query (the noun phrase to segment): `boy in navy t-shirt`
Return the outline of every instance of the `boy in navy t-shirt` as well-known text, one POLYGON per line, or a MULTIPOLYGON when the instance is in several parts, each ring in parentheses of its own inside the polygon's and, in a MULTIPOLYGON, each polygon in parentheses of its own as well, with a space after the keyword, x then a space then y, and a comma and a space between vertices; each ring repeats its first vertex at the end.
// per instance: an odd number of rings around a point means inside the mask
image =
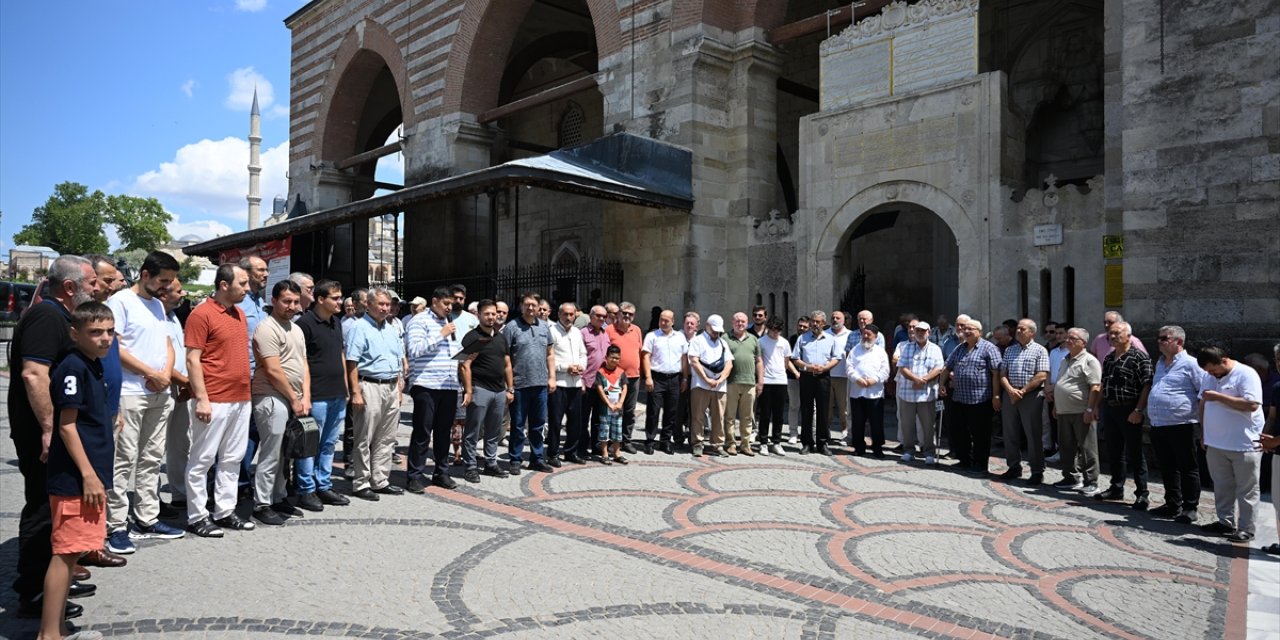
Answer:
MULTIPOLYGON (((52 542, 53 557, 46 575, 40 638, 62 638, 68 635, 63 613, 76 562, 83 553, 100 549, 106 533, 105 507, 106 491, 111 485, 114 453, 113 418, 108 407, 108 392, 102 359, 110 350, 115 334, 113 312, 103 303, 91 301, 82 304, 72 313, 70 332, 74 347, 50 373, 50 392, 56 428, 52 435, 47 464, 47 481, 53 525, 52 542)), ((93 637, 83 632, 72 637, 93 637)))

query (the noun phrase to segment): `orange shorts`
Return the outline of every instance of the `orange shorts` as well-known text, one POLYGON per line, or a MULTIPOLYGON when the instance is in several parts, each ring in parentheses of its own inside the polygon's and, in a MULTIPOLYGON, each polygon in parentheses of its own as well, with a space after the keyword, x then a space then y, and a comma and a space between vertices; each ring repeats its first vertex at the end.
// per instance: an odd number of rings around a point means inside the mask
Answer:
POLYGON ((50 502, 53 530, 51 539, 53 554, 62 555, 88 552, 102 548, 106 534, 105 513, 103 507, 86 507, 81 496, 62 496, 50 495, 50 502))

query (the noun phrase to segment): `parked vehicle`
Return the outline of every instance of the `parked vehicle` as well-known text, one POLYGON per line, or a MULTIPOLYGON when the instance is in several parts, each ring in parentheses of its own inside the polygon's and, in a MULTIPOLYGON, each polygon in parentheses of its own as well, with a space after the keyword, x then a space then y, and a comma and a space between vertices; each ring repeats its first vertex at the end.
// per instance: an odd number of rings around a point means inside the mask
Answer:
POLYGON ((32 304, 37 287, 33 284, 8 281, 0 281, 0 321, 7 321, 16 322, 21 316, 22 312, 32 304))

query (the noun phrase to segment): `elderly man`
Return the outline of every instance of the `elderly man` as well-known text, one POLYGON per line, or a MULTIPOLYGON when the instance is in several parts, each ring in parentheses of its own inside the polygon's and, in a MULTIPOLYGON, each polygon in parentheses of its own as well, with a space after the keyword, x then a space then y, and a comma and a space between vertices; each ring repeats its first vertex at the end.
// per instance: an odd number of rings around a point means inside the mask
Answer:
POLYGON ((878 327, 873 324, 867 324, 859 329, 861 340, 849 350, 846 364, 849 375, 850 412, 851 416, 849 439, 856 455, 865 455, 867 451, 867 423, 870 421, 871 455, 876 458, 883 458, 884 432, 884 386, 890 375, 890 363, 884 348, 876 345, 876 338, 880 335, 878 327))
POLYGON ((1054 386, 1049 387, 1049 399, 1059 426, 1060 453, 1064 478, 1052 486, 1060 489, 1078 491, 1086 495, 1096 493, 1099 471, 1096 426, 1097 408, 1101 400, 1102 366, 1086 348, 1089 335, 1083 328, 1071 328, 1066 333, 1065 344, 1068 352, 1056 373, 1054 386))
POLYGON ((1147 397, 1152 379, 1152 363, 1147 354, 1131 346, 1131 329, 1127 322, 1119 321, 1111 325, 1108 335, 1114 350, 1103 359, 1102 397, 1106 407, 1101 416, 1109 461, 1110 487, 1096 496, 1100 500, 1123 500, 1127 465, 1133 471, 1136 488, 1136 499, 1132 506, 1135 510, 1144 511, 1149 507, 1146 460, 1143 450, 1143 424, 1147 397))
POLYGON ((723 337, 724 327, 722 316, 714 314, 707 318, 704 332, 691 341, 687 352, 688 365, 693 378, 691 404, 692 424, 690 430, 691 449, 693 457, 701 457, 704 452, 701 442, 702 434, 707 428, 707 414, 710 413, 711 449, 708 453, 713 456, 722 456, 723 431, 727 386, 727 381, 733 371, 734 355, 723 337))
POLYGON ((1195 521, 1201 489, 1196 447, 1199 424, 1199 400, 1204 376, 1195 359, 1185 352, 1185 330, 1179 326, 1170 325, 1159 328, 1158 336, 1159 359, 1155 363, 1151 387, 1147 397, 1148 417, 1151 425, 1150 438, 1165 490, 1165 504, 1153 510, 1154 515, 1173 518, 1188 525, 1195 521))
POLYGON ((1047 350, 1034 340, 1038 331, 1036 323, 1030 319, 1025 318, 1017 322, 1014 342, 1004 351, 1000 373, 1000 384, 1003 408, 1001 412, 1005 453, 1008 470, 999 477, 1006 481, 1020 479, 1022 472, 1022 463, 1020 441, 1025 441, 1030 464, 1029 484, 1033 486, 1042 484, 1045 461, 1043 446, 1043 385, 1048 376, 1049 358, 1047 350))
POLYGON ((951 448, 961 467, 980 477, 986 477, 989 462, 991 441, 990 430, 993 412, 1000 409, 1001 399, 993 393, 1000 385, 1000 371, 1002 359, 996 346, 982 338, 982 323, 975 319, 967 318, 962 331, 960 318, 957 318, 957 331, 965 340, 947 359, 943 376, 944 392, 952 396, 951 448), (946 380, 952 380, 953 391, 945 391, 946 380))
POLYGON ((674 327, 674 311, 664 309, 659 315, 659 327, 645 336, 641 353, 641 368, 647 394, 645 453, 650 455, 654 452, 655 439, 659 438, 662 451, 669 455, 673 453, 673 441, 675 437, 682 381, 688 374, 688 366, 685 356, 689 345, 683 334, 674 327), (659 434, 659 421, 661 417, 661 430, 659 434))
POLYGON ((287 278, 299 286, 301 293, 299 304, 299 316, 303 312, 310 308, 314 301, 314 286, 315 282, 311 275, 304 272, 293 272, 287 278))
MULTIPOLYGON (((689 434, 692 430, 693 424, 691 412, 692 382, 692 374, 687 365, 687 346, 686 347, 686 358, 683 363, 684 369, 680 385, 680 392, 676 432, 674 436, 676 448, 682 446, 685 441, 689 439, 689 434)), ((684 314, 681 331, 687 345, 692 342, 698 335, 698 329, 701 323, 701 317, 697 311, 689 311, 684 314)))
MULTIPOLYGON (((56 259, 48 270, 49 294, 40 303, 32 306, 20 319, 9 348, 9 370, 13 377, 9 385, 8 403, 10 436, 15 446, 19 470, 23 478, 24 501, 18 525, 17 574, 13 586, 19 597, 17 617, 40 619, 45 576, 52 557, 52 520, 47 483, 47 457, 55 422, 51 397, 50 372, 72 346, 70 331, 71 312, 81 304, 92 300, 98 287, 97 275, 91 262, 78 256, 65 255, 56 259)), ((79 616, 84 608, 69 602, 63 610, 67 617, 79 616)), ((83 596, 97 590, 91 585, 73 586, 72 594, 83 596)))
POLYGON ((521 298, 521 315, 509 324, 504 334, 507 339, 512 366, 515 398, 510 408, 511 426, 509 449, 509 473, 517 476, 521 471, 524 444, 527 437, 530 445, 530 471, 550 472, 554 469, 545 461, 544 436, 546 427, 548 395, 556 390, 555 345, 549 325, 538 317, 541 297, 534 293, 525 293, 521 298))
MULTIPOLYGON (((866 326, 874 323, 874 317, 871 311, 865 309, 858 312, 856 316, 856 320, 858 325, 859 331, 866 326)), ((878 333, 875 342, 876 345, 882 348, 886 348, 886 343, 883 334, 878 333)))
POLYGON ((352 496, 376 502, 380 495, 400 495, 404 490, 390 483, 390 470, 404 377, 407 367, 403 343, 393 325, 388 322, 391 311, 391 294, 387 289, 380 287, 370 290, 368 312, 351 329, 345 352, 348 384, 352 391, 351 404, 354 415, 354 439, 352 496))
POLYGON ((579 313, 573 302, 564 302, 558 309, 558 321, 549 325, 553 339, 556 374, 556 392, 549 396, 549 426, 546 436, 546 453, 548 464, 559 467, 560 441, 560 431, 563 424, 567 432, 565 461, 583 465, 585 461, 577 452, 578 443, 585 438, 583 415, 583 399, 584 389, 582 378, 588 363, 588 358, 581 330, 573 324, 579 313))
POLYGON ((917 322, 912 329, 911 341, 903 344, 897 360, 897 411, 899 434, 904 449, 901 459, 904 463, 913 461, 917 442, 927 465, 936 464, 935 433, 935 418, 938 395, 938 382, 944 369, 945 359, 941 348, 929 340, 931 327, 926 322, 917 322))
POLYGON ((406 466, 406 490, 420 494, 426 490, 426 463, 429 448, 434 440, 431 456, 434 463, 430 484, 449 490, 456 489, 456 483, 448 474, 451 431, 458 404, 459 382, 455 357, 461 349, 461 341, 450 313, 455 300, 447 287, 437 287, 432 293, 428 310, 411 317, 405 330, 405 344, 409 365, 409 393, 413 401, 412 431, 406 466))
MULTIPOLYGON (((835 414, 835 422, 838 426, 838 430, 842 435, 847 432, 849 423, 849 412, 851 391, 848 386, 849 380, 846 370, 844 355, 848 353, 853 346, 849 344, 850 336, 856 334, 846 326, 847 315, 842 311, 836 310, 831 313, 832 323, 828 333, 836 340, 836 347, 841 355, 838 364, 830 371, 831 383, 831 409, 835 414)), ((821 426, 821 428, 830 428, 830 424, 821 426)))
POLYGON ((1214 485, 1216 521, 1202 526, 1203 532, 1222 535, 1232 542, 1248 542, 1255 537, 1255 515, 1259 499, 1259 479, 1262 453, 1258 446, 1264 423, 1262 408, 1262 384, 1257 372, 1234 361, 1220 347, 1212 346, 1199 351, 1197 362, 1209 375, 1204 378, 1201 394, 1201 412, 1204 428, 1204 446, 1209 469, 1214 485))
POLYGON ((726 451, 730 456, 738 452, 746 456, 755 456, 751 444, 751 436, 755 419, 754 405, 763 385, 763 365, 759 340, 755 335, 747 330, 747 315, 739 311, 733 315, 733 330, 725 337, 733 356, 733 360, 736 364, 728 381, 727 408, 724 418, 724 430, 727 444, 726 451), (733 427, 735 419, 738 424, 738 445, 734 444, 733 427))
POLYGON ((825 312, 817 309, 810 314, 811 327, 808 333, 800 335, 792 355, 793 366, 800 372, 799 391, 799 411, 801 431, 801 455, 816 452, 826 455, 832 455, 828 445, 830 420, 829 415, 831 386, 829 373, 844 356, 833 337, 823 330, 826 318, 825 312), (813 427, 816 412, 817 428, 813 427))
POLYGON ((635 413, 639 391, 641 352, 644 338, 642 330, 634 323, 636 308, 634 304, 625 301, 618 305, 617 322, 611 322, 606 328, 612 345, 620 347, 621 353, 620 365, 627 379, 625 397, 623 402, 622 449, 631 455, 637 452, 632 440, 632 434, 635 422, 635 413))
MULTIPOLYGON (((1101 363, 1107 355, 1111 353, 1114 347, 1109 338, 1109 333, 1113 325, 1119 322, 1124 322, 1123 316, 1118 311, 1110 310, 1104 313, 1104 329, 1093 341, 1090 347, 1090 351, 1101 363)), ((1129 342, 1131 346, 1144 353, 1148 353, 1140 339, 1130 334, 1129 342)))
POLYGON ((583 408, 584 435, 590 435, 574 441, 571 434, 566 446, 569 451, 575 452, 579 458, 584 460, 592 458, 594 446, 598 439, 597 418, 602 410, 594 391, 596 377, 605 360, 608 347, 611 343, 605 324, 607 312, 603 305, 595 305, 589 311, 588 324, 581 331, 583 341, 587 357, 587 362, 582 374, 582 381, 584 389, 583 408))

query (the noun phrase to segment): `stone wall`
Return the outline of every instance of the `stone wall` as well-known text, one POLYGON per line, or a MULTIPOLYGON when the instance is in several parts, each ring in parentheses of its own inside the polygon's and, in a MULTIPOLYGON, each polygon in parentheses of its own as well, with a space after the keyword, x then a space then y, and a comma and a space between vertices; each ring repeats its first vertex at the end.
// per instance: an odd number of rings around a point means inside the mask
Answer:
POLYGON ((1123 173, 1122 230, 1124 241, 1124 313, 1142 335, 1151 336, 1161 324, 1174 323, 1187 327, 1190 340, 1212 337, 1225 340, 1239 351, 1260 349, 1280 335, 1280 1, 1205 0, 1195 3, 1162 3, 1155 0, 1124 1, 1121 13, 1109 9, 1108 40, 1120 39, 1119 68, 1122 78, 1123 100, 1118 122, 1122 153, 1118 167, 1109 160, 1107 172, 1123 173))

